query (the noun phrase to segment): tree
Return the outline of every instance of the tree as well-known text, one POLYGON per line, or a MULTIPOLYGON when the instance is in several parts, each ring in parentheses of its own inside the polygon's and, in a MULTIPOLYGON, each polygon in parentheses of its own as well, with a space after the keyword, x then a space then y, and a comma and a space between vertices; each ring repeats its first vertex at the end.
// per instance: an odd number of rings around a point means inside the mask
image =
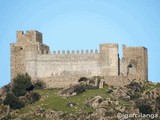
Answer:
POLYGON ((14 94, 18 97, 20 96, 24 96, 27 92, 26 88, 27 88, 32 85, 31 81, 31 77, 26 73, 27 74, 18 74, 13 80, 13 85, 12 90, 14 94))
POLYGON ((21 102, 17 96, 16 96, 12 93, 8 93, 6 96, 5 100, 3 101, 4 105, 9 105, 11 109, 19 109, 23 107, 24 107, 24 103, 21 102))

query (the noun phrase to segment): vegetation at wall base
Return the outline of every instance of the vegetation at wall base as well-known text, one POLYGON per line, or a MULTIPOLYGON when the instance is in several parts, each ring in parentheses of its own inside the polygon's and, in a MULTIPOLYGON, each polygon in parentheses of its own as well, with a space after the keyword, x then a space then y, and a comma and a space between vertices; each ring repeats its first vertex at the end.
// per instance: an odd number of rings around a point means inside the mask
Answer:
POLYGON ((34 88, 34 87, 31 82, 31 78, 27 73, 25 74, 18 74, 13 80, 12 85, 10 84, 4 88, 6 88, 6 96, 4 100, 2 100, 2 103, 5 105, 10 105, 8 106, 12 109, 19 109, 24 107, 29 104, 31 104, 39 100, 41 96, 37 93, 36 92, 32 92, 32 91, 34 88), (7 87, 11 86, 10 87, 10 88, 7 87))
POLYGON ((6 96, 5 100, 3 101, 4 105, 9 105, 11 109, 19 109, 23 107, 24 107, 24 103, 19 100, 19 98, 12 93, 8 93, 6 96))
POLYGON ((24 74, 18 74, 13 80, 13 85, 12 90, 14 94, 18 97, 20 96, 24 96, 27 92, 26 88, 27 88, 32 85, 31 81, 31 77, 26 73, 24 74))

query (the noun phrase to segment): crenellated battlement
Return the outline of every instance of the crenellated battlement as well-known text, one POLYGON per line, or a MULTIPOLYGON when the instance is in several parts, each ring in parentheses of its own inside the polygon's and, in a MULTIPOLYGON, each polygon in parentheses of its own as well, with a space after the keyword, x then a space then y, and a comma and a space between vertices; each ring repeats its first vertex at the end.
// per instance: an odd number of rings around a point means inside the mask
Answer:
MULTIPOLYGON (((68 50, 64 51, 66 50, 59 51, 61 50, 53 51, 52 54, 49 50, 49 52, 46 50, 45 49, 42 53, 41 49, 39 52, 38 50, 37 56, 37 60, 42 61, 54 61, 52 62, 57 61, 55 62, 60 61, 62 62, 63 61, 73 62, 74 60, 74 62, 79 61, 96 61, 94 60, 98 61, 99 57, 99 53, 100 54, 96 48, 94 51, 92 50, 91 49, 89 53, 88 50, 80 50, 82 51, 76 50, 68 50)), ((27 59, 31 61, 35 59, 33 56, 32 56, 29 58, 27 59)))
POLYGON ((36 42, 42 43, 42 33, 39 32, 35 30, 29 30, 31 31, 26 31, 26 33, 23 32, 25 31, 17 31, 16 34, 17 42, 23 41, 27 41, 36 42))
POLYGON ((96 48, 95 50, 89 50, 91 51, 87 50, 65 50, 59 51, 61 50, 55 51, 55 50, 51 53, 52 52, 47 53, 47 51, 42 52, 44 53, 41 52, 41 54, 67 54, 65 55, 70 54, 99 54, 99 52, 96 48))

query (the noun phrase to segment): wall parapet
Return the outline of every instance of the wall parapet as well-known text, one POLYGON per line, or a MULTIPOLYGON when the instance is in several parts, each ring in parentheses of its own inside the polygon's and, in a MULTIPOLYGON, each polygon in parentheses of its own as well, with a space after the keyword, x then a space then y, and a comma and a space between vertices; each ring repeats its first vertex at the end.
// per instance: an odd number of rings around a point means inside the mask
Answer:
POLYGON ((61 50, 63 51, 57 50, 58 51, 54 50, 53 52, 46 50, 42 50, 44 51, 39 50, 38 53, 42 55, 48 54, 53 55, 51 54, 55 55, 58 54, 56 55, 61 55, 66 54, 64 55, 74 54, 78 54, 76 55, 83 54, 87 54, 85 55, 92 54, 90 55, 95 54, 99 54, 99 51, 97 49, 93 50, 91 48, 90 52, 89 50, 85 50, 81 49, 83 50, 61 50))
MULTIPOLYGON (((62 61, 60 62, 65 61, 71 62, 82 61, 98 61, 99 59, 99 54, 38 54, 37 56, 37 60, 40 61, 46 61, 55 62, 53 61, 57 62, 60 61, 58 62, 62 61)), ((30 58, 31 62, 33 59, 34 58, 30 58)))
POLYGON ((81 49, 83 50, 64 50, 60 51, 60 50, 55 51, 55 50, 50 54, 67 54, 65 55, 70 54, 99 54, 99 51, 97 49, 93 50, 91 48, 90 52, 89 50, 85 50, 81 49))

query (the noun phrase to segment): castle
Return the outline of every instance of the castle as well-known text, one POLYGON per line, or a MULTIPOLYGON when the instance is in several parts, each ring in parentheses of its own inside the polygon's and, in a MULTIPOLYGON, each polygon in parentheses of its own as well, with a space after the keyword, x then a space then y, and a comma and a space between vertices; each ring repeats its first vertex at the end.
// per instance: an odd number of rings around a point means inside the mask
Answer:
POLYGON ((43 80, 48 88, 59 88, 64 87, 68 85, 77 83, 78 79, 81 77, 103 76, 104 81, 108 84, 118 86, 123 86, 130 82, 130 80, 135 80, 139 82, 143 82, 148 81, 148 53, 147 48, 143 47, 127 47, 123 44, 123 55, 121 59, 119 58, 118 49, 118 44, 99 44, 99 50, 94 50, 87 51, 82 50, 70 51, 53 51, 53 53, 50 52, 49 46, 43 44, 42 33, 32 30, 25 33, 25 35, 23 31, 17 31, 16 35, 17 41, 16 43, 11 43, 10 48, 11 52, 11 80, 19 73, 28 73, 32 78, 32 80, 43 80))

